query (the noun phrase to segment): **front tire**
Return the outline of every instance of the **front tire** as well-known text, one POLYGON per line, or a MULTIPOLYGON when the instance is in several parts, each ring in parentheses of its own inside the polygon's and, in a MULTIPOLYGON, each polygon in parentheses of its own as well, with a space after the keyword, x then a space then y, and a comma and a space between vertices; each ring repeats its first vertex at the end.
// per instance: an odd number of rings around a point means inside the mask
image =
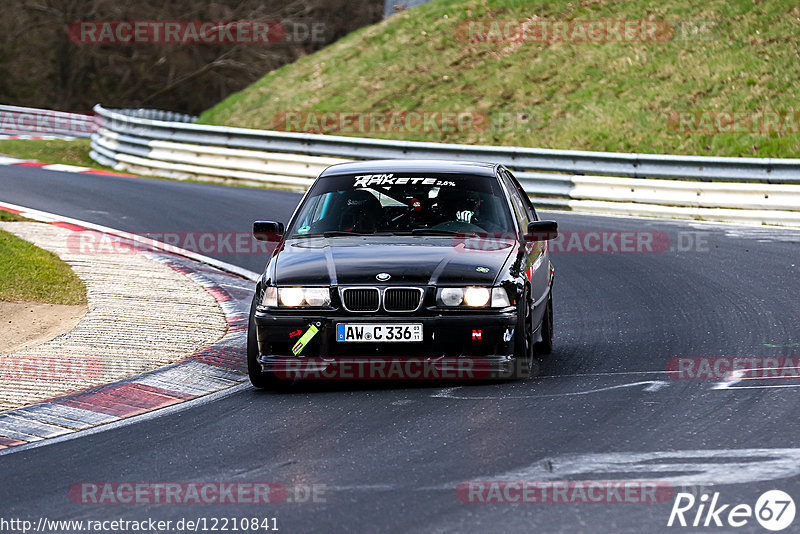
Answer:
POLYGON ((523 295, 517 309, 517 323, 515 328, 514 341, 514 357, 512 379, 526 379, 536 374, 538 367, 538 363, 534 357, 533 348, 532 310, 527 290, 523 295))
POLYGON ((537 355, 547 355, 551 353, 553 349, 553 313, 552 286, 551 288, 541 326, 541 341, 536 343, 534 346, 535 351, 537 355))
POLYGON ((248 325, 247 342, 247 363, 249 379, 254 387, 261 389, 277 389, 285 384, 278 379, 272 372, 262 372, 260 363, 257 361, 259 354, 256 327, 254 320, 258 296, 258 290, 251 305, 248 325))

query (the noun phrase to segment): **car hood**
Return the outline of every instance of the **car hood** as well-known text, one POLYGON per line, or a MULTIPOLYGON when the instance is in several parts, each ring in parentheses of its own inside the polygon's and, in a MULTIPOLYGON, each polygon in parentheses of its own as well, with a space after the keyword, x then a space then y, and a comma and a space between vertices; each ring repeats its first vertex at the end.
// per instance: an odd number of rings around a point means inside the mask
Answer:
POLYGON ((275 284, 283 286, 290 285, 406 285, 492 284, 516 245, 516 241, 507 239, 462 238, 419 236, 359 237, 306 238, 287 240, 273 258, 275 284), (392 277, 387 281, 381 282, 375 277, 380 273, 387 273, 392 277))

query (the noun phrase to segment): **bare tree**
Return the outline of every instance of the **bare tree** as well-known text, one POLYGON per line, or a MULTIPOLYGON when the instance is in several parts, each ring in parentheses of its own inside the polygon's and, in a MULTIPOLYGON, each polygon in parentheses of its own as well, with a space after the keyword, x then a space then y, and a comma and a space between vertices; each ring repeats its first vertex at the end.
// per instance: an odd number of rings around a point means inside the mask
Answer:
POLYGON ((0 73, 0 102, 58 109, 86 111, 98 102, 117 107, 153 107, 189 113, 198 113, 257 80, 266 73, 330 43, 355 29, 380 20, 383 2, 376 0, 235 0, 198 3, 191 0, 140 0, 124 2, 119 0, 4 0, 0 22, 0 73), (290 31, 314 24, 324 28, 320 40, 285 40, 278 43, 92 43, 71 41, 69 30, 74 23, 82 21, 277 21, 290 31))

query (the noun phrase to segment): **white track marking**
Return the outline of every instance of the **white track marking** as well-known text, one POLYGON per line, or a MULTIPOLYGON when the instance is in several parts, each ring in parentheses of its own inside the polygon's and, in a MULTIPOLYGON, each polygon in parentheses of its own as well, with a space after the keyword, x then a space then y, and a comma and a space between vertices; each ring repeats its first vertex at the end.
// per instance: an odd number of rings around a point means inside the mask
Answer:
MULTIPOLYGON (((541 459, 530 465, 498 474, 483 474, 472 477, 473 480, 516 481, 576 480, 580 477, 585 480, 642 480, 668 483, 674 486, 702 485, 706 486, 753 483, 794 477, 800 475, 800 448, 756 448, 749 449, 689 450, 645 452, 626 452, 566 454, 541 459)), ((459 480, 423 489, 452 489, 463 481, 459 480)))
POLYGON ((800 383, 788 384, 768 384, 749 386, 737 386, 736 384, 749 380, 778 380, 783 379, 790 380, 799 378, 795 376, 778 376, 774 377, 760 376, 749 377, 744 376, 747 372, 754 371, 763 371, 775 369, 781 369, 773 367, 754 367, 756 368, 739 369, 735 371, 723 380, 714 384, 711 388, 713 390, 739 390, 762 389, 772 389, 795 388, 800 387, 800 383))
POLYGON ((592 373, 583 373, 564 375, 548 375, 536 377, 536 380, 545 379, 551 379, 579 377, 596 377, 613 376, 636 375, 665 375, 669 372, 660 370, 658 371, 645 371, 623 372, 614 372, 592 373))
POLYGON ((435 394, 431 395, 431 398, 441 398, 459 400, 498 400, 521 399, 552 398, 575 396, 586 395, 619 389, 640 386, 646 386, 643 391, 655 392, 669 385, 666 381, 643 381, 616 385, 575 392, 568 392, 553 394, 525 395, 479 396, 456 396, 454 392, 464 386, 460 386, 451 388, 446 388, 435 394))
POLYGON ((44 170, 64 172, 69 172, 82 173, 91 169, 87 167, 82 167, 64 164, 53 164, 39 167, 44 170))
POLYGON ((11 165, 24 162, 27 161, 27 160, 10 157, 0 155, 0 165, 11 165))

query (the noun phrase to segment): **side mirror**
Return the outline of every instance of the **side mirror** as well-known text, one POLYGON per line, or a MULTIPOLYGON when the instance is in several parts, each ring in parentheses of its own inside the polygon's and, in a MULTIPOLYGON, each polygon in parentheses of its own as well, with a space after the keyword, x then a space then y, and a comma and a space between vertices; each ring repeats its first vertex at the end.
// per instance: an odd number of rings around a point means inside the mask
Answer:
POLYGON ((283 222, 265 221, 257 221, 253 223, 253 235, 256 240, 272 242, 279 241, 281 238, 285 230, 283 222))
POLYGON ((544 241, 556 238, 558 235, 558 226, 556 221, 533 221, 528 225, 526 239, 532 241, 544 241))

